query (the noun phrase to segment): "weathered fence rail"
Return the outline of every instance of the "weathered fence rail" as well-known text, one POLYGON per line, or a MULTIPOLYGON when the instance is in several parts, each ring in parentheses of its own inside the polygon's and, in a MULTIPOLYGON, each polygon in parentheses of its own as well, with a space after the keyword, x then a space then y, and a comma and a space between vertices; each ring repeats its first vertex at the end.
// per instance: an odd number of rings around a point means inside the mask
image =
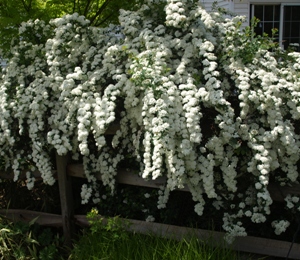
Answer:
MULTIPOLYGON (((74 215, 71 178, 85 178, 83 166, 80 164, 68 164, 68 156, 57 156, 56 157, 57 170, 56 172, 59 185, 59 189, 61 202, 61 215, 50 214, 46 213, 24 210, 0 210, 0 214, 5 215, 11 219, 16 220, 30 221, 38 216, 37 223, 50 226, 62 226, 64 233, 66 244, 71 245, 72 232, 75 224, 84 226, 88 225, 86 217, 82 215, 74 215)), ((201 239, 209 239, 216 246, 223 245, 224 237, 225 233, 210 230, 194 229, 157 223, 151 223, 143 221, 125 219, 131 223, 128 230, 143 233, 149 233, 180 239, 187 236, 192 233, 201 239)), ((291 242, 283 241, 248 236, 238 238, 231 247, 235 250, 251 253, 280 257, 286 257, 290 249, 291 242)), ((116 181, 119 183, 145 187, 158 188, 165 183, 166 179, 162 177, 156 179, 147 181, 135 174, 125 170, 120 170, 116 177, 116 181)), ((273 200, 282 201, 286 194, 292 193, 300 195, 300 184, 289 187, 281 187, 270 183, 269 190, 273 200)), ((290 259, 300 259, 300 244, 294 243, 289 255, 290 259)), ((8 178, 8 173, 1 173, 0 176, 8 178)), ((188 187, 180 190, 183 191, 188 191, 188 187)), ((100 173, 97 177, 101 181, 100 173)), ((38 177, 38 173, 34 174, 38 177)))
MULTIPOLYGON (((120 220, 131 224, 126 226, 128 231, 136 232, 144 234, 151 234, 179 240, 183 238, 187 238, 192 235, 209 242, 213 246, 219 247, 227 245, 224 242, 224 237, 225 233, 216 231, 197 229, 164 224, 147 222, 138 220, 126 219, 122 219, 120 220)), ((229 247, 234 250, 255 254, 279 257, 285 257, 289 251, 291 244, 290 242, 248 236, 239 238, 229 247)), ((45 213, 27 210, 0 210, 0 214, 5 215, 15 221, 25 221, 29 222, 35 218, 37 224, 49 226, 62 226, 64 223, 63 219, 61 215, 45 213)), ((74 215, 71 221, 81 226, 88 226, 88 222, 85 215, 74 215)), ((300 259, 300 244, 294 244, 289 254, 290 259, 300 259)))
MULTIPOLYGON (((136 174, 133 173, 128 170, 120 170, 115 180, 119 183, 137 186, 147 187, 154 188, 158 188, 166 183, 166 177, 159 177, 154 180, 145 180, 136 174)), ((283 187, 279 185, 271 183, 267 186, 273 200, 276 201, 283 201, 287 194, 291 194, 300 195, 300 183, 292 186, 287 186, 283 187)), ((67 166, 67 172, 68 176, 76 177, 81 178, 85 178, 83 166, 82 164, 71 164, 67 166)), ((182 188, 184 189, 180 189, 180 191, 190 191, 187 187, 182 188)), ((96 179, 101 180, 100 174, 95 176, 98 178, 96 179)))

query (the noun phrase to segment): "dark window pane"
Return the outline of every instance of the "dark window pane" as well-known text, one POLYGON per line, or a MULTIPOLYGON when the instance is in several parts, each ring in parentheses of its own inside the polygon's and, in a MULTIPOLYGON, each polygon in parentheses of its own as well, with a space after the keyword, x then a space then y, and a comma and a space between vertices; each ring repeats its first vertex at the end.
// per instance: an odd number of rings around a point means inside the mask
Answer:
POLYGON ((274 23, 272 22, 265 22, 264 25, 264 32, 268 34, 270 36, 272 36, 272 30, 274 27, 274 23))
POLYGON ((299 43, 300 45, 300 38, 284 38, 283 41, 284 49, 286 49, 290 47, 292 47, 294 50, 299 52, 300 50, 299 43), (299 45, 295 46, 292 44, 296 44, 295 43, 299 45), (293 45, 290 45, 291 44, 293 45))
POLYGON ((274 8, 274 19, 275 21, 279 21, 280 19, 280 5, 275 5, 274 8))
POLYGON ((265 6, 264 15, 264 20, 267 21, 273 21, 274 19, 274 6, 272 5, 267 5, 265 6))
POLYGON ((286 6, 284 7, 283 28, 283 41, 284 47, 285 49, 291 46, 290 45, 290 44, 297 43, 299 43, 300 39, 300 13, 299 15, 300 10, 300 6, 286 6))
POLYGON ((291 22, 291 24, 290 37, 299 37, 300 35, 299 36, 300 27, 300 23, 298 22, 291 22))
POLYGON ((263 33, 262 26, 258 26, 256 27, 255 27, 254 31, 256 35, 262 35, 263 33))
MULTIPOLYGON (((272 29, 276 28, 277 29, 279 30, 280 14, 280 5, 254 5, 254 16, 261 20, 259 22, 257 27, 255 30, 256 34, 261 35, 264 33, 269 34, 267 35, 272 36, 272 29)), ((277 36, 278 38, 278 33, 277 36)))
POLYGON ((285 51, 289 46, 290 40, 287 38, 283 38, 283 43, 285 51))
POLYGON ((291 22, 284 22, 283 25, 283 37, 290 37, 291 26, 291 22))
POLYGON ((290 21, 291 19, 291 6, 285 6, 284 9, 284 21, 290 21))
POLYGON ((262 21, 264 20, 263 17, 263 7, 265 6, 261 5, 255 5, 254 8, 254 16, 260 20, 262 21))
POLYGON ((277 36, 279 31, 280 25, 280 23, 279 22, 275 22, 274 25, 274 27, 272 28, 277 29, 277 34, 276 32, 277 36))
POLYGON ((293 6, 291 10, 291 19, 292 21, 296 21, 300 22, 300 6, 293 6))
POLYGON ((278 42, 279 36, 279 26, 280 26, 279 22, 275 22, 274 21, 273 26, 271 30, 273 29, 275 32, 275 28, 276 30, 275 34, 271 34, 269 35, 277 39, 278 42))
POLYGON ((281 5, 277 4, 278 5, 253 5, 253 15, 261 21, 255 29, 255 31, 258 35, 262 35, 264 33, 269 34, 267 35, 272 36, 272 30, 276 28, 278 30, 277 34, 273 35, 275 41, 278 41, 281 34, 283 43, 285 49, 289 47, 290 44, 300 43, 300 5, 290 6, 284 5, 283 15, 283 19, 280 17, 281 5), (283 31, 281 32, 279 31, 280 23, 281 18, 283 23, 283 31))

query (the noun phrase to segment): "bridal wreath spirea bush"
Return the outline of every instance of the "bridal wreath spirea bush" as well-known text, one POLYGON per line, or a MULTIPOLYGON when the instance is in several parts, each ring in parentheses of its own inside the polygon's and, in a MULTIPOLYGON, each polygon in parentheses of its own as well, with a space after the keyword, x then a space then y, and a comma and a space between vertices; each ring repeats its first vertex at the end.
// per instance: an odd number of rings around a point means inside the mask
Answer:
MULTIPOLYGON (((44 182, 51 185, 55 181, 52 174, 54 168, 53 155, 55 151, 60 155, 72 154, 74 159, 82 159, 88 181, 82 188, 82 202, 86 203, 92 198, 96 203, 100 198, 94 173, 100 172, 104 184, 114 189, 115 179, 119 164, 127 160, 139 166, 140 175, 146 179, 155 179, 160 176, 167 176, 167 181, 158 201, 158 208, 165 208, 171 190, 188 187, 196 204, 195 211, 202 216, 206 200, 212 201, 215 208, 223 213, 224 229, 229 237, 247 235, 242 219, 250 219, 254 223, 264 223, 271 213, 272 201, 267 188, 270 182, 277 183, 283 186, 299 182, 298 170, 300 141, 299 134, 300 102, 300 54, 295 52, 285 53, 274 46, 270 40, 260 37, 254 37, 250 29, 242 32, 240 28, 243 18, 239 17, 228 18, 219 12, 207 13, 202 7, 187 0, 148 0, 139 10, 134 12, 121 10, 120 16, 121 32, 116 33, 113 26, 103 29, 90 27, 86 19, 76 14, 53 20, 48 24, 38 20, 22 24, 18 41, 13 45, 12 56, 6 69, 2 74, 0 89, 0 143, 1 159, 6 168, 12 169, 16 181, 20 172, 27 169, 28 187, 32 188, 34 180, 30 172, 37 169, 41 172, 44 182), (110 138, 105 137, 106 130, 117 121, 121 128, 110 138)), ((277 233, 282 233, 289 225, 286 219, 279 219, 271 223, 277 233)), ((293 195, 293 200, 287 198, 288 210, 294 210, 299 199, 293 195)))

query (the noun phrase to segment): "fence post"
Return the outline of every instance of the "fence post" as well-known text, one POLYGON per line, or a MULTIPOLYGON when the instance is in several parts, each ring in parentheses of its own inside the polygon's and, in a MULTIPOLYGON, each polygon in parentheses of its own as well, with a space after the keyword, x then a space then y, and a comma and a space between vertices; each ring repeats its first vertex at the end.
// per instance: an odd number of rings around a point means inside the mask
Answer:
POLYGON ((56 161, 57 173, 59 188, 61 206, 61 210, 63 230, 65 241, 65 245, 71 247, 73 242, 71 241, 74 228, 73 215, 74 217, 73 198, 71 181, 71 177, 67 175, 68 156, 61 156, 56 153, 56 161))

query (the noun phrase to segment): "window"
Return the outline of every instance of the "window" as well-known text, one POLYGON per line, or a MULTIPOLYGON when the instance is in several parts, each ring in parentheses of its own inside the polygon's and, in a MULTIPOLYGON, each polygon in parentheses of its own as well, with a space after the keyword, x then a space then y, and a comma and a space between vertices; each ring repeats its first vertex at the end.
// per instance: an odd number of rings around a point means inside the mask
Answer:
POLYGON ((273 28, 277 28, 278 30, 277 40, 284 49, 296 43, 298 52, 300 49, 298 45, 300 44, 300 4, 283 4, 251 4, 251 17, 257 17, 260 21, 255 31, 257 34, 261 35, 264 33, 271 34, 273 28))
POLYGON ((300 43, 300 6, 284 6, 284 10, 283 15, 284 18, 283 23, 283 34, 282 39, 285 49, 289 44, 294 43, 300 43))

